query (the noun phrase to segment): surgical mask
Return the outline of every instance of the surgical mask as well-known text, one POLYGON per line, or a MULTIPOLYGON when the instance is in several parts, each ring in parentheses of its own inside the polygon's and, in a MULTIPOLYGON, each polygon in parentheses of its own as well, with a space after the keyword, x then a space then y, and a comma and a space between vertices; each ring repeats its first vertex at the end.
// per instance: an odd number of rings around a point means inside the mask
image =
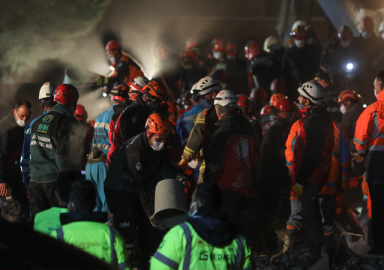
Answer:
POLYGON ((350 46, 351 41, 349 40, 341 40, 340 43, 342 47, 346 48, 350 46))
POLYGON ((211 108, 211 104, 207 102, 209 101, 208 100, 204 98, 200 98, 199 102, 200 106, 202 106, 204 108, 211 108))
POLYGON ((17 125, 21 127, 25 127, 25 121, 24 121, 20 119, 15 115, 15 116, 17 120, 16 121, 17 125))
POLYGON ((340 106, 340 110, 342 114, 345 114, 347 110, 347 108, 344 104, 340 106))
POLYGON ((158 151, 164 150, 163 149, 165 145, 165 143, 163 142, 156 142, 155 140, 154 145, 150 144, 153 150, 158 151))
POLYGON ((213 58, 218 60, 219 59, 223 58, 223 52, 213 52, 213 58))
POLYGON ((302 48, 303 48, 305 44, 305 40, 296 40, 294 41, 296 46, 301 49, 302 48))

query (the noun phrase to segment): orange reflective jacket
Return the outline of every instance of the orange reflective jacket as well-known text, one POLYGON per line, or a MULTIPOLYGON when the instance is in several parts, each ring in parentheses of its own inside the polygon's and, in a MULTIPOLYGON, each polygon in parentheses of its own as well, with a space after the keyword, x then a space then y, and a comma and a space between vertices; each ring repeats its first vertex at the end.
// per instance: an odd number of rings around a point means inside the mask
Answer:
MULTIPOLYGON (((340 189, 344 190, 348 188, 350 179, 351 165, 351 156, 349 148, 348 140, 345 129, 339 124, 333 123, 334 141, 334 145, 332 153, 332 161, 330 174, 328 179, 321 191, 319 195, 326 195, 335 196, 340 189)), ((294 160, 294 148, 298 132, 302 125, 303 120, 301 119, 293 124, 290 131, 286 144, 285 157, 286 155, 286 164, 289 170, 291 177, 293 175, 292 171, 294 160)), ((294 193, 294 188, 291 189, 291 200, 298 200, 298 196, 294 193)), ((295 180, 292 178, 292 182, 295 180)))

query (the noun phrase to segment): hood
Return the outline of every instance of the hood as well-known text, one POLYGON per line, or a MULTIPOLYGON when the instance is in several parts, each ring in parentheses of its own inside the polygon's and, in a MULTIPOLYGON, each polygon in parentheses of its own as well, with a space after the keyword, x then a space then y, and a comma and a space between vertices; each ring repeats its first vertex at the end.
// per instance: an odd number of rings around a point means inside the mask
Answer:
POLYGON ((60 220, 62 225, 68 224, 73 222, 84 221, 98 222, 102 223, 106 223, 108 218, 108 213, 104 212, 93 212, 85 210, 77 210, 77 211, 66 213, 62 213, 60 216, 60 220))
POLYGON ((222 212, 202 206, 199 209, 197 214, 191 217, 187 220, 192 226, 198 235, 202 238, 207 242, 213 246, 224 246, 229 244, 237 235, 236 231, 233 225, 228 221, 226 217, 222 212))

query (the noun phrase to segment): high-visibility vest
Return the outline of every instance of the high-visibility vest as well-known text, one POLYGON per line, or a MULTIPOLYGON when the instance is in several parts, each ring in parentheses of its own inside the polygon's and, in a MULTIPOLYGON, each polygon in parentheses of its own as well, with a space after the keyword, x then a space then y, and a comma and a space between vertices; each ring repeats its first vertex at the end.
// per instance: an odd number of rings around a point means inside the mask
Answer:
POLYGON ((51 236, 67 243, 71 244, 80 249, 91 254, 92 255, 113 265, 116 265, 118 269, 130 269, 130 265, 128 261, 128 255, 125 247, 125 243, 122 237, 114 228, 102 223, 85 221, 79 221, 64 225, 51 233, 51 236))
POLYGON ((34 220, 34 230, 38 231, 42 233, 49 234, 57 229, 61 227, 60 216, 61 213, 67 213, 68 209, 67 208, 55 207, 50 208, 50 209, 37 213, 34 220))
POLYGON ((157 251, 151 259, 150 269, 181 269, 187 269, 191 270, 196 269, 244 269, 251 270, 251 250, 241 235, 233 239, 229 245, 221 247, 216 247, 211 245, 198 235, 191 225, 187 221, 172 228, 165 236, 157 251))
MULTIPOLYGON (((332 161, 330 174, 319 195, 326 195, 335 196, 341 189, 344 190, 348 188, 350 180, 351 166, 351 156, 349 148, 348 140, 345 129, 339 124, 333 122, 334 144, 332 154, 332 161)), ((286 149, 285 153, 286 157, 286 164, 292 177, 292 162, 294 162, 294 147, 296 140, 297 134, 302 124, 302 120, 300 119, 293 124, 290 131, 286 144, 286 149)), ((291 194, 291 200, 298 200, 298 197, 292 187, 291 194)))

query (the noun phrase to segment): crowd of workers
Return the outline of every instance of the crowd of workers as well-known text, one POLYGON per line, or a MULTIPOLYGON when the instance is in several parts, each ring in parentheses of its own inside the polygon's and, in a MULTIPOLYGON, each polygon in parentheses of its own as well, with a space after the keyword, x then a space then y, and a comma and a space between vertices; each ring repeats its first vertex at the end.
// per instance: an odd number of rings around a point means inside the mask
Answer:
POLYGON ((372 239, 370 254, 384 255, 384 214, 380 211, 384 192, 384 179, 380 167, 383 161, 384 71, 380 71, 384 40, 374 35, 372 18, 365 17, 360 21, 361 35, 354 38, 349 26, 342 26, 324 51, 311 26, 302 21, 295 22, 286 46, 275 37, 267 37, 263 47, 256 41, 249 41, 245 47, 245 62, 239 59, 236 45, 217 38, 212 41, 212 51, 206 59, 201 56, 198 42, 189 39, 175 66, 170 52, 160 44, 153 47, 153 54, 159 71, 150 80, 145 77, 140 65, 123 52, 121 44, 113 40, 106 45, 106 54, 114 70, 107 76, 99 76, 94 85, 105 88, 113 106, 88 123, 86 108, 78 103, 79 91, 70 84, 55 85, 49 81, 43 84, 38 95, 44 114, 32 120, 32 104, 27 101, 19 101, 11 112, 0 121, 0 197, 2 217, 11 222, 23 223, 37 231, 71 244, 121 269, 251 269, 255 255, 288 254, 302 242, 301 232, 306 231, 310 257, 303 259, 310 267, 335 245, 335 220, 344 216, 339 213, 357 206, 343 198, 354 190, 354 199, 369 195, 372 239), (176 179, 184 185, 186 200, 191 206, 188 220, 170 229, 154 219, 155 186, 163 179, 176 179), (276 231, 282 223, 287 228, 281 252, 276 231), (371 95, 373 86, 376 103, 371 95), (374 102, 364 109, 363 104, 374 102))

